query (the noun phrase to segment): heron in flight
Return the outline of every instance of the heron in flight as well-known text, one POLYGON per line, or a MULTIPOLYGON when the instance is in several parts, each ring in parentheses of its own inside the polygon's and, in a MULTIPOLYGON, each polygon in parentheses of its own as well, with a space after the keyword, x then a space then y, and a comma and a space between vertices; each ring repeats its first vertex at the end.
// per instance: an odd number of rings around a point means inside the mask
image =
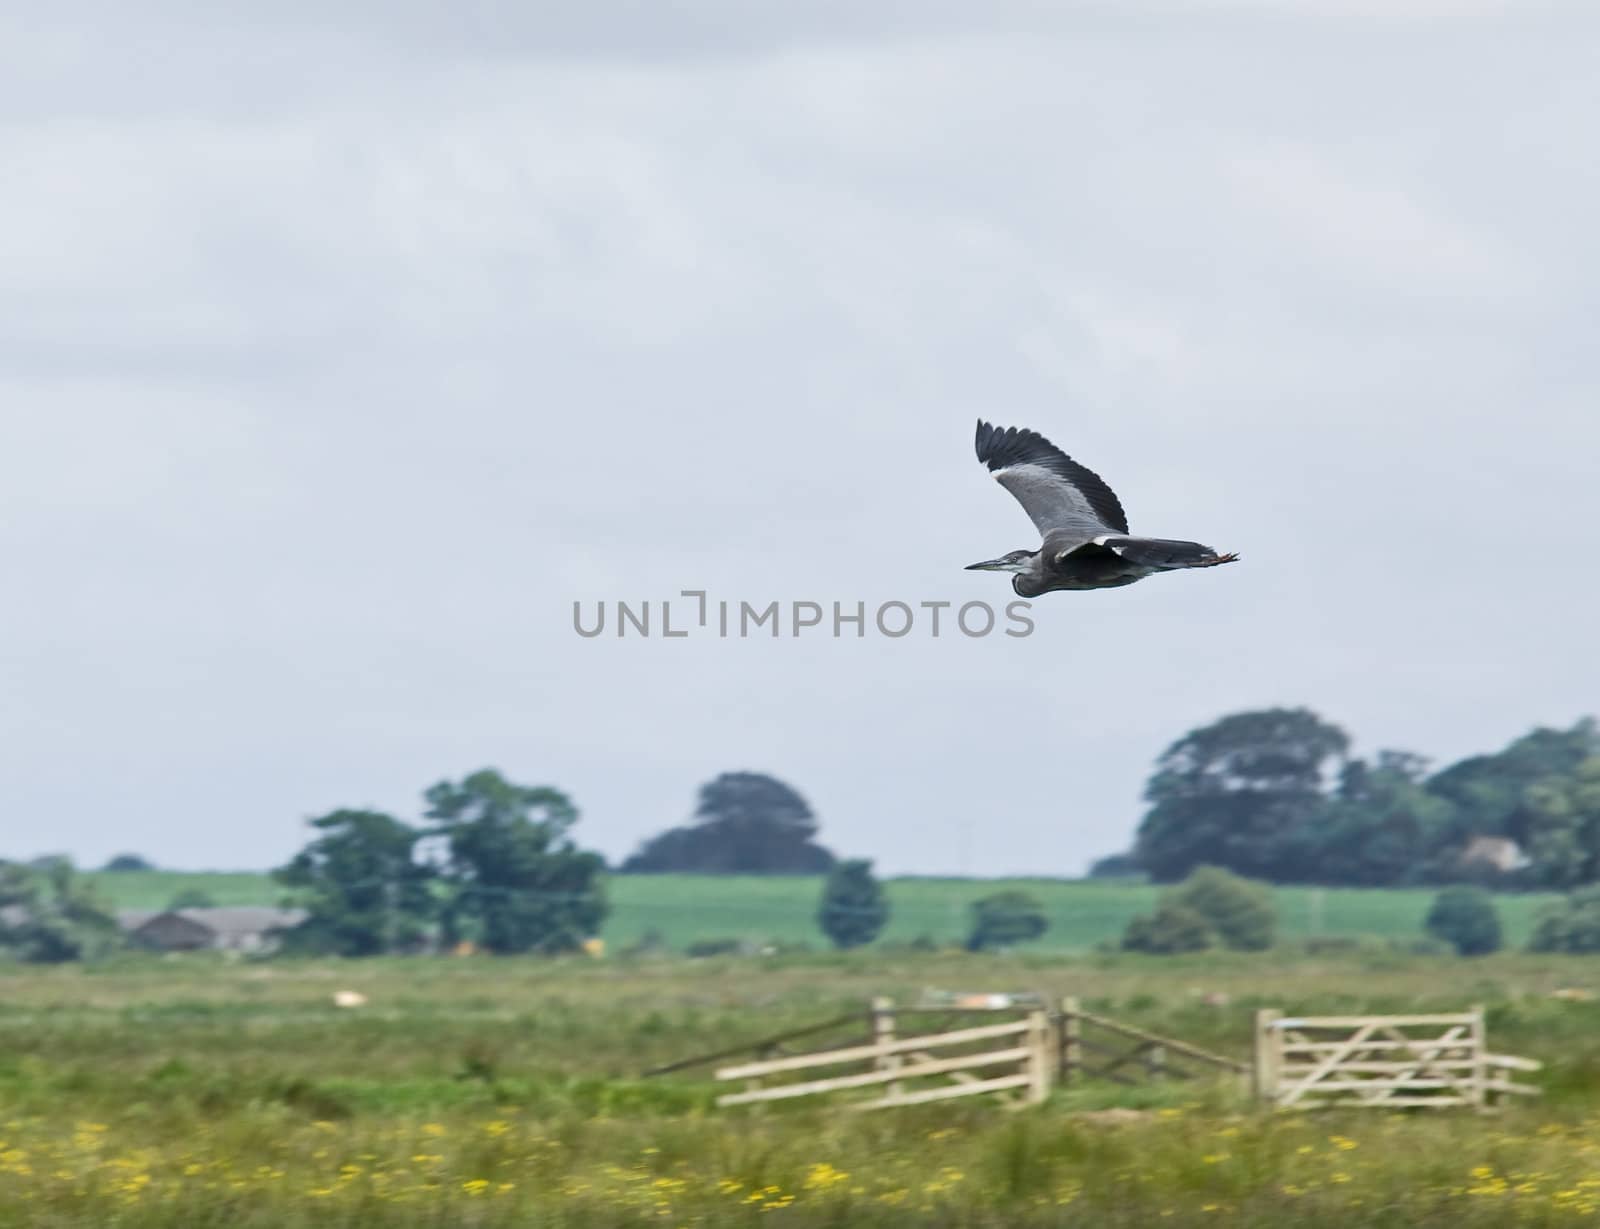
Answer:
POLYGON ((1083 590, 1125 586, 1162 571, 1210 567, 1235 561, 1237 554, 1222 554, 1197 542, 1129 536, 1127 517, 1115 493, 1101 478, 1033 431, 1014 428, 999 429, 979 419, 976 432, 976 455, 1021 505, 1042 536, 1042 544, 1037 550, 1015 550, 995 559, 969 565, 968 570, 1011 572, 1014 592, 1028 599, 1055 590, 1083 590))

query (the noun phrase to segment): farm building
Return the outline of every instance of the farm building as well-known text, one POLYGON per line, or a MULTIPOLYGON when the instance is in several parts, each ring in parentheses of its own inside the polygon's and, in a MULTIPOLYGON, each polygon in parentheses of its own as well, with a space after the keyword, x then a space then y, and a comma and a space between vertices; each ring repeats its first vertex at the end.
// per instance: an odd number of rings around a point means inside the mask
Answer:
POLYGON ((1529 859, 1516 841, 1505 837, 1479 835, 1472 838, 1462 850, 1458 861, 1464 867, 1478 867, 1506 873, 1521 869, 1529 864, 1529 859))
POLYGON ((249 953, 269 952, 277 947, 280 933, 299 924, 307 915, 304 910, 263 907, 203 907, 156 911, 124 911, 117 915, 118 922, 131 941, 161 951, 219 950, 249 953))

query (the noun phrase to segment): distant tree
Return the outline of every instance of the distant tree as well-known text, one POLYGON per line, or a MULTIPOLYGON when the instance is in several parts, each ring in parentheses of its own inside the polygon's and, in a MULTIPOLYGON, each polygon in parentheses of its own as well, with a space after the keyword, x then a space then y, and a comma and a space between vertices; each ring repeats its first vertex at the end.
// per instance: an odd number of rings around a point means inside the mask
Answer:
POLYGON ((872 863, 867 860, 848 860, 837 863, 830 872, 825 883, 818 914, 819 926, 836 948, 845 949, 865 945, 875 940, 889 919, 889 904, 881 884, 872 874, 872 863))
POLYGON ((834 856, 815 842, 818 824, 805 798, 784 782, 763 773, 724 773, 702 787, 693 824, 670 829, 645 842, 621 867, 622 872, 672 872, 790 874, 813 874, 827 871, 834 864, 834 856))
POLYGON ((123 853, 110 858, 102 869, 106 872, 124 872, 151 871, 156 869, 152 863, 140 855, 132 853, 123 853))
POLYGON ((1582 954, 1600 953, 1600 885, 1583 888, 1571 893, 1563 903, 1548 909, 1541 914, 1529 944, 1530 951, 1582 954))
POLYGON ((437 821, 436 833, 445 838, 448 850, 445 878, 449 892, 443 915, 446 938, 470 938, 495 953, 572 951, 597 932, 607 912, 602 879, 604 860, 599 854, 578 849, 568 835, 579 814, 568 796, 553 788, 514 785, 493 769, 484 769, 456 782, 441 782, 425 792, 429 817, 437 821))
POLYGON ((216 906, 214 898, 204 890, 194 887, 185 887, 176 892, 166 905, 168 910, 178 910, 194 908, 212 908, 216 906))
POLYGON ((1144 873, 1133 853, 1129 851, 1105 856, 1098 859, 1091 864, 1088 870, 1088 877, 1093 879, 1104 878, 1144 878, 1144 873))
POLYGON ((1157 881, 1172 882, 1203 862, 1278 882, 1310 882, 1372 886, 1415 883, 1486 882, 1501 886, 1543 885, 1565 887, 1600 880, 1600 725, 1588 717, 1565 729, 1535 728, 1494 754, 1471 756, 1429 776, 1426 760, 1408 752, 1384 750, 1371 760, 1348 758, 1345 734, 1303 709, 1239 713, 1188 734, 1163 753, 1145 793, 1151 806, 1141 824, 1133 856, 1157 881))
POLYGON ((1375 762, 1352 758, 1343 765, 1338 786, 1320 821, 1304 835, 1313 872, 1304 877, 1320 882, 1366 886, 1393 885, 1452 874, 1458 851, 1455 847, 1456 821, 1454 804, 1423 787, 1427 761, 1408 752, 1381 751, 1375 762))
POLYGON ((685 872, 720 873, 709 868, 723 865, 727 860, 723 852, 717 848, 714 834, 706 831, 702 826, 686 825, 668 829, 642 842, 637 850, 622 861, 618 869, 622 874, 685 872))
POLYGON ((1187 734, 1162 753, 1144 796, 1152 805, 1141 823, 1134 852, 1138 862, 1158 881, 1174 882, 1205 862, 1257 877, 1295 879, 1315 876, 1315 866, 1309 863, 1309 834, 1326 807, 1325 788, 1331 766, 1343 760, 1350 742, 1344 731, 1305 709, 1277 709, 1237 713, 1187 734))
POLYGON ((67 860, 56 859, 43 869, 0 861, 0 950, 24 962, 57 963, 101 957, 123 945, 122 935, 108 905, 97 894, 91 882, 78 874, 67 860))
POLYGON ((1600 754, 1600 727, 1593 718, 1584 718, 1565 730, 1540 727, 1518 738, 1497 753, 1468 757, 1445 768, 1426 781, 1427 792, 1453 803, 1457 816, 1457 845, 1479 835, 1506 836, 1526 846, 1531 843, 1533 815, 1527 808, 1529 786, 1571 776, 1582 762, 1600 754))
POLYGON ((1526 787, 1523 794, 1521 811, 1530 863, 1529 874, 1536 882, 1565 889, 1600 880, 1600 753, 1575 764, 1566 775, 1551 775, 1526 787))
POLYGON ((353 956, 366 956, 417 945, 434 908, 429 868, 416 862, 415 851, 421 833, 393 816, 378 811, 341 809, 309 821, 319 834, 287 864, 273 873, 277 881, 292 891, 293 899, 310 913, 306 920, 283 935, 285 950, 353 956))
POLYGON ((1150 954, 1177 954, 1206 950, 1216 944, 1217 936, 1207 919, 1195 910, 1169 897, 1160 900, 1153 914, 1138 916, 1131 920, 1124 932, 1121 942, 1122 949, 1150 954))
POLYGON ((1436 897, 1425 920, 1425 930, 1433 937, 1452 945, 1460 956, 1474 956, 1494 952, 1502 946, 1502 931, 1499 917, 1492 898, 1483 888, 1471 885, 1454 885, 1444 889, 1436 897))
POLYGON ((1271 947, 1275 938, 1277 913, 1270 888, 1262 883, 1246 879, 1218 867, 1202 866, 1196 868, 1183 883, 1169 892, 1168 897, 1174 905, 1190 910, 1205 920, 1223 945, 1234 950, 1259 951, 1271 947))
POLYGON ((1048 917, 1041 903, 1032 895, 1019 890, 1006 890, 981 898, 972 905, 973 920, 966 946, 971 952, 1009 947, 1037 939, 1045 933, 1049 925, 1048 917))

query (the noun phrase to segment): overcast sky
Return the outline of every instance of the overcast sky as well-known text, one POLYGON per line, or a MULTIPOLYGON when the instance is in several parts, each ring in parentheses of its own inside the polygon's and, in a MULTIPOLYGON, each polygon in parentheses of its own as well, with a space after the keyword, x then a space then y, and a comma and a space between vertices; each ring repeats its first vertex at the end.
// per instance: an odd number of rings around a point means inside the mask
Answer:
POLYGON ((306 817, 346 804, 417 814, 420 789, 485 765, 574 795, 579 838, 615 857, 691 812, 697 785, 725 769, 774 772, 813 802, 826 844, 894 872, 1072 873, 1130 841, 1150 761, 1188 728, 1240 707, 1305 703, 1349 728, 1362 750, 1400 746, 1445 761, 1599 709, 1600 209, 1600 30, 1589 6, 1457 0, 1237 3, 519 3, 29 4, 0 5, 0 857, 68 850, 90 865, 125 849, 180 867, 268 867, 302 843, 306 817), (689 587, 737 602, 1009 601, 1007 578, 962 567, 1037 541, 1030 523, 971 455, 977 416, 1038 429, 1113 483, 1138 531, 1240 551, 1240 565, 1035 602, 1031 637, 578 638, 571 603, 668 598, 689 587))

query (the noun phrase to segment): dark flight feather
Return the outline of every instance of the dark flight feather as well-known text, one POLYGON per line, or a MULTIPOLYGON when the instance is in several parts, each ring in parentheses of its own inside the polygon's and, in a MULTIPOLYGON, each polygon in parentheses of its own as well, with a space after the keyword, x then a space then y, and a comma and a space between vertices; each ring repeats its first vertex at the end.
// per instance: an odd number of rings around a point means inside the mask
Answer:
POLYGON ((1026 429, 1011 428, 999 429, 979 419, 977 426, 975 446, 978 459, 992 472, 1023 464, 1036 465, 1063 479, 1079 491, 1097 516, 1109 527, 1123 533, 1128 533, 1128 521, 1118 497, 1098 475, 1073 459, 1036 432, 1026 429))

